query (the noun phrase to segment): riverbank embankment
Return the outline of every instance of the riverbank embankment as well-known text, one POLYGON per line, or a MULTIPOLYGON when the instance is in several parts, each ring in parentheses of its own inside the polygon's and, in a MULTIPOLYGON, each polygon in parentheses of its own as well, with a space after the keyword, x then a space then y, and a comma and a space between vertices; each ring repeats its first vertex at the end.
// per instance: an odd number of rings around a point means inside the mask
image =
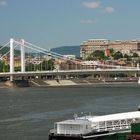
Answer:
POLYGON ((138 83, 138 78, 114 78, 116 79, 112 78, 100 79, 101 78, 97 79, 92 79, 83 78, 79 79, 70 79, 68 80, 64 79, 66 80, 61 79, 60 81, 60 79, 52 80, 40 80, 34 79, 36 80, 30 80, 30 86, 69 86, 84 85, 90 85, 105 84, 103 85, 110 84, 125 84, 138 83))
POLYGON ((117 78, 113 79, 115 78, 110 79, 112 78, 106 79, 89 79, 84 78, 80 79, 56 79, 52 80, 44 79, 39 79, 23 80, 16 80, 12 82, 8 81, 4 82, 0 82, 0 87, 3 88, 20 87, 39 87, 44 86, 42 87, 53 86, 71 86, 88 85, 110 85, 121 84, 119 85, 124 84, 137 84, 138 82, 138 78, 117 78))

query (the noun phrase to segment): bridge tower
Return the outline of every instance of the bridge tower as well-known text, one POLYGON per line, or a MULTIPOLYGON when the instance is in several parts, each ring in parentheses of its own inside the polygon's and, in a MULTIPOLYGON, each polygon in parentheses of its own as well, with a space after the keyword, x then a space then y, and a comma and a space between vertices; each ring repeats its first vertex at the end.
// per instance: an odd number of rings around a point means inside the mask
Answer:
MULTIPOLYGON (((10 77, 10 81, 13 81, 13 77, 12 73, 14 72, 14 40, 12 37, 10 40, 10 70, 11 76, 10 77)), ((20 44, 21 50, 21 72, 25 72, 25 44, 24 46, 25 42, 24 39, 21 39, 20 43, 21 45, 20 44)))
POLYGON ((21 72, 25 72, 25 48, 24 43, 25 43, 24 39, 21 39, 21 45, 22 43, 21 48, 21 72))
MULTIPOLYGON (((14 41, 12 37, 10 40, 10 73, 13 73, 14 71, 14 41)), ((10 76, 10 81, 13 81, 13 75, 10 76)))

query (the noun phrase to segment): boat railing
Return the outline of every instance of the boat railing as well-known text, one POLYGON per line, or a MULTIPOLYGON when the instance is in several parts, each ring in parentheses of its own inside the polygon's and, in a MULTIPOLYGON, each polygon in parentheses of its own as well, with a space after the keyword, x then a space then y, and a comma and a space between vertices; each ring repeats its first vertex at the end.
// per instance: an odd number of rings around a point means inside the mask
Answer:
POLYGON ((124 130, 130 129, 131 128, 131 124, 134 123, 140 123, 140 118, 133 118, 131 119, 117 120, 107 121, 99 122, 95 125, 93 125, 93 130, 98 131, 96 132, 109 131, 124 130))

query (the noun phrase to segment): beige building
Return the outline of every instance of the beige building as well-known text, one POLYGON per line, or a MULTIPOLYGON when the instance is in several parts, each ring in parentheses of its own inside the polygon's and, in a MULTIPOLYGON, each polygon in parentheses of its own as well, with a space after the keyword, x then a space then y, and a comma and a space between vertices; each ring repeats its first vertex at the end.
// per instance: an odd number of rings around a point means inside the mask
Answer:
POLYGON ((89 54, 90 54, 96 50, 101 50, 105 51, 105 50, 113 48, 115 52, 119 51, 124 54, 132 55, 134 52, 138 53, 139 57, 140 55, 140 41, 136 40, 130 41, 123 41, 115 40, 117 41, 112 41, 105 39, 90 39, 88 40, 83 42, 80 46, 81 47, 80 50, 80 56, 82 59, 86 59, 89 54))

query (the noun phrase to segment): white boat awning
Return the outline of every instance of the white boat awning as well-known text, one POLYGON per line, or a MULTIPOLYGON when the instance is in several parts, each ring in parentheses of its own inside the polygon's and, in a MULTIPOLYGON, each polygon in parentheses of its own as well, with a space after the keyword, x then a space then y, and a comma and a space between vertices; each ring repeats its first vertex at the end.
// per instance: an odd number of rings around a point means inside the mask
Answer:
POLYGON ((91 121, 92 123, 96 122, 94 123, 98 122, 109 121, 120 120, 131 119, 135 118, 133 119, 138 118, 140 118, 140 111, 136 111, 134 112, 120 113, 108 115, 106 115, 95 117, 92 118, 92 117, 87 120, 91 121))

